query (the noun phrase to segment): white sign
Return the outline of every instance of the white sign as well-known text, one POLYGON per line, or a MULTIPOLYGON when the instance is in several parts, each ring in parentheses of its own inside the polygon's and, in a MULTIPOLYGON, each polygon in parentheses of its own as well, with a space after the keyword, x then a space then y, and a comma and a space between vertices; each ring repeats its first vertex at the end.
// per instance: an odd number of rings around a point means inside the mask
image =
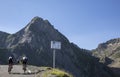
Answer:
POLYGON ((51 48, 54 49, 61 49, 61 42, 57 41, 51 41, 51 48))

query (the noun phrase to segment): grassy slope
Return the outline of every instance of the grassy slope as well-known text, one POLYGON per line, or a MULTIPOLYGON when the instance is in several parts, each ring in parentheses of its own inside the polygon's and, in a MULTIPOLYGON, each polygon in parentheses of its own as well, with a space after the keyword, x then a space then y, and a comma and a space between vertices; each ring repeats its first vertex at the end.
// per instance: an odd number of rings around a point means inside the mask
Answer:
POLYGON ((46 72, 45 70, 42 74, 43 75, 39 74, 38 73, 37 77, 42 77, 40 76, 45 77, 74 77, 72 75, 62 70, 58 69, 53 69, 49 67, 43 67, 46 68, 46 72))

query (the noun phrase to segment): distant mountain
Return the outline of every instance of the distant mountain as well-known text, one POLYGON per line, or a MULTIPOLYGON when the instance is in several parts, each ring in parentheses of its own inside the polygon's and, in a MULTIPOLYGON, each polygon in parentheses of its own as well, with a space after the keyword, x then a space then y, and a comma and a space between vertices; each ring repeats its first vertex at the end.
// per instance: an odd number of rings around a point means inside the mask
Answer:
POLYGON ((104 63, 104 64, 109 66, 111 69, 112 67, 112 69, 115 73, 116 75, 117 73, 117 77, 120 77, 120 38, 115 38, 117 39, 112 39, 104 43, 99 44, 98 46, 99 47, 94 50, 93 51, 93 55, 100 58, 100 62, 104 63))
POLYGON ((5 47, 5 42, 7 38, 8 34, 9 36, 10 34, 0 31, 0 47, 3 48, 5 47))
POLYGON ((13 55, 15 59, 19 59, 21 56, 25 55, 27 56, 29 60, 29 64, 33 65, 42 66, 48 66, 52 67, 52 63, 53 51, 50 47, 50 44, 51 40, 60 41, 62 45, 61 48, 61 50, 57 50, 56 55, 56 67, 68 71, 74 75, 74 77, 112 77, 112 74, 108 67, 107 67, 101 63, 99 63, 97 58, 93 57, 89 51, 84 49, 79 48, 78 46, 73 43, 70 43, 68 39, 50 24, 51 23, 47 20, 43 20, 43 19, 39 17, 35 17, 27 24, 28 25, 16 33, 14 34, 8 34, 4 33, 0 34, 1 40, 2 38, 0 45, 0 55, 3 55, 4 58, 0 58, 0 60, 2 64, 6 64, 8 55, 13 55), (6 63, 5 60, 2 59, 6 59, 6 63))
POLYGON ((98 57, 107 57, 113 60, 117 60, 115 59, 120 58, 120 38, 115 38, 117 39, 112 39, 104 43, 99 44, 98 46, 99 47, 95 49, 93 55, 94 55, 98 57))

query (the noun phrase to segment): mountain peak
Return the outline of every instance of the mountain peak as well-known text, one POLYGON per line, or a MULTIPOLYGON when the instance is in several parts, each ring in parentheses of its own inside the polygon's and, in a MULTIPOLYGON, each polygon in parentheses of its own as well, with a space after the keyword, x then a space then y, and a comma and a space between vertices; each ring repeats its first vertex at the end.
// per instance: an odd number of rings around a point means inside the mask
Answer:
POLYGON ((44 20, 43 18, 37 16, 35 17, 30 21, 32 22, 28 22, 30 23, 25 27, 25 32, 28 31, 45 31, 52 28, 52 25, 50 24, 48 20, 44 20))
POLYGON ((33 22, 43 21, 43 19, 37 16, 36 16, 30 21, 33 22))
POLYGON ((103 48, 101 49, 105 49, 112 46, 116 46, 116 47, 120 45, 120 38, 117 38, 109 40, 107 42, 99 44, 98 47, 99 49, 103 48))

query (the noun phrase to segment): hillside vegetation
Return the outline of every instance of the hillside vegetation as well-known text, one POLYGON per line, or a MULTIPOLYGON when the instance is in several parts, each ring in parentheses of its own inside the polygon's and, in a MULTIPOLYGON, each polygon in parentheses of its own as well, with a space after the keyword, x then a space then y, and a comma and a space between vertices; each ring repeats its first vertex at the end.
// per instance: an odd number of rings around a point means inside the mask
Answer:
MULTIPOLYGON (((43 73, 42 77, 74 77, 72 75, 62 70, 48 67, 45 67, 47 71, 43 73)), ((42 75, 38 74, 37 77, 40 77, 42 75)))

